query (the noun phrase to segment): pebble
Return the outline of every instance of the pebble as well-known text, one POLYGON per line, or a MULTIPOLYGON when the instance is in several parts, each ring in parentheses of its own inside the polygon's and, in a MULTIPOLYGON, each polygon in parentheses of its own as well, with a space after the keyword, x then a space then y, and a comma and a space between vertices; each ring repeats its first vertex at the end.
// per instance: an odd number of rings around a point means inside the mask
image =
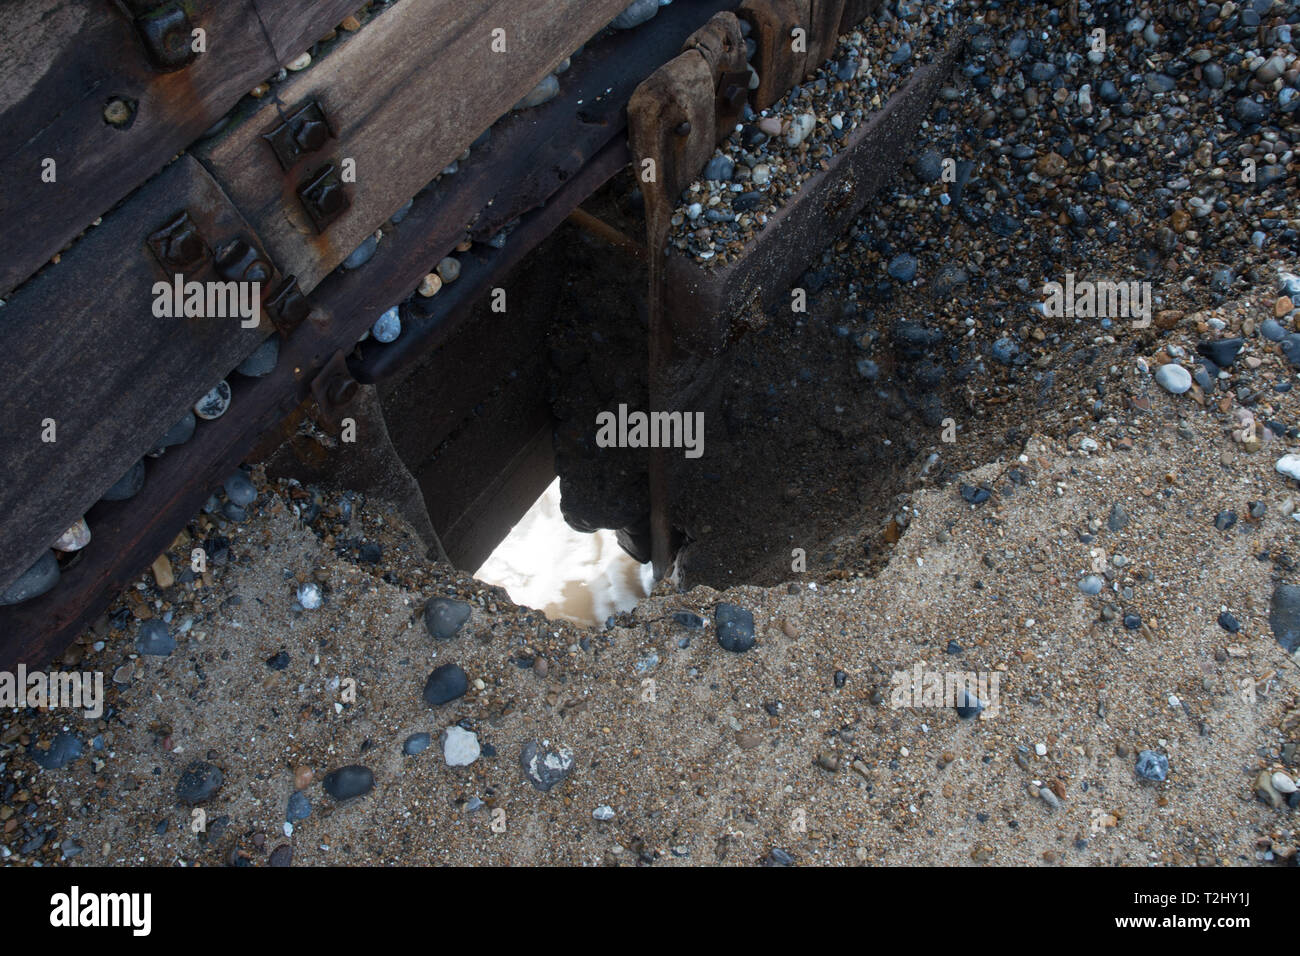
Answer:
POLYGON ((444 757, 448 766, 468 766, 474 763, 480 756, 482 752, 477 735, 458 726, 453 725, 444 731, 443 740, 444 757))
POLYGON ((796 147, 816 129, 816 116, 809 113, 801 113, 792 118, 785 139, 787 146, 796 147))
POLYGON ((1219 615, 1217 620, 1220 626, 1226 631, 1234 634, 1240 632, 1240 623, 1232 614, 1227 611, 1223 611, 1219 615))
POLYGON ((1088 575, 1081 580, 1078 585, 1079 589, 1085 594, 1090 596, 1099 594, 1105 585, 1104 578, 1098 575, 1088 575))
POLYGON ((467 692, 468 684, 466 672, 456 663, 448 663, 437 668, 428 676, 422 697, 429 706, 438 706, 459 698, 467 692))
POLYGON ((646 22, 657 14, 659 7, 659 0, 634 0, 621 13, 610 22, 609 27, 618 30, 626 30, 634 28, 646 22))
POLYGON ((1161 366, 1157 371, 1155 377, 1157 383, 1168 392, 1175 395, 1183 394, 1191 388, 1192 382, 1191 374, 1183 367, 1175 363, 1168 363, 1161 366))
POLYGON ((399 307, 394 306, 383 313, 371 328, 371 334, 378 341, 382 343, 390 343, 394 341, 400 336, 402 329, 399 307))
POLYGON ((574 754, 567 748, 550 749, 533 741, 529 741, 521 748, 520 763, 526 777, 533 786, 540 791, 546 792, 565 779, 574 767, 574 754))
POLYGON ((408 756, 412 756, 420 754, 430 746, 432 741, 431 733, 425 732, 418 732, 412 734, 407 737, 403 744, 403 753, 408 756))
POLYGON ((1154 781, 1163 781, 1167 779, 1169 768, 1169 762, 1166 756, 1151 750, 1143 750, 1139 754, 1135 769, 1138 776, 1144 779, 1154 781))
POLYGON ((911 282, 915 277, 918 270, 918 260, 909 253, 899 253, 889 263, 887 269, 888 274, 893 278, 902 282, 911 282))
POLYGON ((433 598, 426 604, 424 612, 424 623, 429 634, 436 639, 445 640, 453 638, 469 618, 471 611, 470 605, 463 601, 444 598, 433 598))
POLYGON ((350 253, 342 262, 342 268, 349 271, 359 269, 371 259, 377 250, 379 241, 377 235, 371 234, 350 253))
POLYGON ((958 718, 966 720, 973 719, 984 710, 985 704, 975 695, 971 693, 967 688, 963 687, 955 707, 958 718))
POLYGON ((135 642, 135 646, 138 653, 148 656, 168 656, 176 649, 176 642, 169 632, 166 623, 157 618, 152 618, 141 623, 135 642))
POLYGON ((279 343, 279 336, 272 334, 263 343, 242 362, 237 366, 236 371, 247 377, 262 377, 274 370, 278 359, 279 343))
POLYGON ((514 110, 520 110, 532 108, 544 104, 558 95, 560 91, 560 86, 557 77, 549 73, 538 85, 514 106, 514 110))
POLYGON ((304 52, 285 65, 285 68, 291 72, 298 72, 307 68, 312 63, 312 58, 309 52, 304 52))
POLYGON ((320 608, 323 602, 323 594, 319 585, 313 582, 305 582, 296 589, 296 600, 303 609, 308 611, 320 608))
POLYGON ((1289 794, 1297 792, 1297 785, 1293 778, 1283 771, 1275 771, 1271 777, 1271 782, 1274 789, 1278 792, 1284 794, 1289 794))
POLYGON ((121 478, 104 493, 101 500, 110 501, 120 501, 127 500, 135 496, 143 487, 145 480, 145 467, 143 458, 134 464, 121 478))
POLYGON ((1288 454, 1281 457, 1275 464, 1275 470, 1279 473, 1295 480, 1300 480, 1300 454, 1288 454))
POLYGON ((1210 359, 1216 365, 1221 368, 1228 368, 1235 362, 1244 344, 1244 339, 1239 337, 1197 344, 1197 351, 1202 355, 1210 359))
POLYGON ((47 592, 58 582, 60 573, 57 559, 52 551, 46 551, 28 570, 0 593, 0 606, 14 605, 30 600, 47 592))
POLYGON ((372 791, 375 783, 373 772, 363 765, 349 765, 333 771, 326 775, 322 783, 326 792, 338 802, 362 796, 372 791))
POLYGON ((222 380, 193 405, 194 414, 205 420, 214 420, 221 417, 229 409, 231 402, 231 389, 227 382, 222 380))
POLYGON ((38 749, 33 745, 28 747, 28 753, 39 766, 46 770, 54 770, 61 769, 83 755, 83 746, 80 740, 71 733, 58 733, 52 740, 49 749, 38 749))
POLYGON ((91 532, 83 516, 58 537, 52 545, 54 550, 66 553, 79 551, 91 542, 91 532))
POLYGON ((1294 654, 1300 645, 1300 586, 1289 585, 1278 583, 1275 588, 1271 600, 1269 621, 1275 640, 1290 654, 1294 654))
POLYGON ((603 821, 608 821, 614 818, 616 812, 608 805, 600 805, 594 809, 592 815, 596 820, 603 821))
POLYGON ((227 478, 223 484, 224 489, 229 500, 238 506, 245 507, 253 503, 257 497, 257 490, 246 474, 242 471, 237 471, 227 478))
POLYGON ((176 791, 177 796, 182 802, 192 805, 204 802, 213 796, 222 785, 224 780, 221 770, 212 764, 202 761, 193 761, 185 768, 177 782, 176 791))
POLYGON ((703 178, 710 181, 730 181, 735 173, 735 162, 724 156, 716 155, 706 164, 703 174, 703 178))
POLYGON ((700 615, 687 611, 674 612, 672 616, 675 622, 687 628, 696 629, 704 626, 704 620, 700 615))
POLYGON ((294 791, 288 798, 286 813, 286 821, 291 823, 300 821, 309 817, 311 813, 311 805, 306 795, 299 791, 294 791))
POLYGON ((1214 521, 1214 525, 1217 530, 1224 531, 1231 529, 1237 522, 1237 517, 1235 513, 1229 510, 1218 512, 1214 521))
POLYGON ((149 457, 157 458, 169 447, 185 443, 193 436, 197 426, 197 420, 193 412, 188 412, 163 435, 155 446, 149 453, 149 457))
POLYGON ((755 645, 754 622, 752 612, 730 603, 719 603, 715 609, 715 624, 718 642, 725 650, 738 653, 747 651, 755 645))
POLYGON ((445 284, 449 284, 454 282, 459 278, 461 271, 461 265, 459 260, 453 257, 444 257, 438 264, 435 271, 445 284))

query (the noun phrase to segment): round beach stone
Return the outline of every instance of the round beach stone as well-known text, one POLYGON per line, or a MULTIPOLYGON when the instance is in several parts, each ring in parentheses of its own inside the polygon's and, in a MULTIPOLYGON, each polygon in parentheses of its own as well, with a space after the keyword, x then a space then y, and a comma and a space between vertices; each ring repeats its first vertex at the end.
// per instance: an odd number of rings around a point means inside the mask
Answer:
POLYGON ((346 270, 355 270, 366 264, 373 256, 377 250, 378 238, 372 234, 354 249, 342 262, 342 267, 346 270))
POLYGON ((226 381, 222 380, 194 404, 193 411, 198 417, 205 420, 214 420, 221 417, 227 411, 230 406, 232 396, 230 387, 226 381))
POLYGON ((1155 376, 1156 382, 1164 389, 1172 394, 1179 395, 1185 393, 1191 388, 1192 382, 1191 374, 1185 368, 1175 363, 1167 363, 1159 368, 1155 376))
POLYGON ((371 333, 376 340, 382 343, 389 343, 396 340, 401 334, 402 326, 398 307, 395 306, 384 312, 371 328, 371 333))
POLYGON ((189 764, 182 773, 176 785, 177 796, 182 802, 192 805, 206 801, 214 795, 222 785, 224 779, 221 770, 208 762, 196 761, 189 764))
POLYGON ((430 706, 438 706, 459 698, 467 692, 468 682, 466 673, 459 665, 452 663, 437 667, 428 677, 423 693, 424 700, 430 706))
POLYGON ((158 441, 148 455, 154 458, 160 457, 166 448, 187 442, 193 435, 196 429, 197 421, 194 412, 187 412, 184 417, 171 427, 158 441))
POLYGON ((430 746, 432 742, 431 734, 427 732, 418 732, 412 734, 407 737, 403 744, 403 753, 408 756, 412 756, 420 754, 430 746))
POLYGON ((437 639, 445 640, 453 638, 470 616, 471 608, 469 604, 462 601, 444 598, 434 598, 426 604, 424 615, 425 626, 431 636, 437 639))
POLYGON ((738 653, 747 651, 755 645, 754 622, 752 612, 730 603, 719 603, 715 610, 715 625, 719 644, 726 650, 738 653))
POLYGON ((537 789, 544 792, 548 791, 568 776, 574 765, 574 754, 567 748, 550 749, 533 741, 528 741, 521 750, 520 763, 529 782, 537 789))
POLYGON ((327 793, 336 800, 342 801, 362 796, 372 791, 375 783, 373 772, 363 765, 350 765, 335 770, 325 776, 323 786, 327 793))
POLYGON ((169 632, 166 624, 158 618, 152 618, 141 623, 135 642, 137 652, 143 655, 164 657, 169 655, 176 649, 176 642, 169 632))
POLYGON ((56 539, 52 546, 55 550, 63 552, 74 552, 80 550, 90 543, 91 533, 84 517, 79 519, 56 539))
POLYGON ((1144 779, 1154 781, 1163 781, 1167 779, 1169 768, 1169 762, 1167 757, 1154 751, 1148 750, 1142 750, 1139 755, 1135 769, 1138 776, 1144 779))
POLYGON ((101 500, 110 501, 118 501, 127 500, 135 496, 143 487, 145 480, 145 467, 143 458, 134 464, 119 480, 104 493, 101 500))
POLYGON ((448 766, 468 766, 474 763, 480 756, 482 751, 476 734, 454 725, 444 730, 443 741, 444 757, 448 766))
POLYGON ((461 264, 456 258, 448 256, 440 260, 435 270, 437 274, 446 285, 456 281, 459 278, 461 270, 461 264))
POLYGON ((257 492, 254 485, 243 471, 236 471, 224 481, 223 486, 229 500, 237 506, 245 507, 253 503, 257 497, 257 492))
POLYGON ((47 770, 61 769, 83 754, 83 744, 75 735, 65 732, 55 736, 48 749, 39 749, 32 745, 26 751, 38 765, 47 770))
POLYGON ((279 344, 279 335, 273 334, 264 341, 259 347, 237 366, 236 371, 247 377, 262 377, 274 370, 278 358, 279 344))
POLYGON ((635 0, 610 22, 609 27, 616 30, 624 30, 631 29, 646 22, 657 14, 659 6, 659 0, 635 0))
POLYGON ((57 559, 52 551, 46 551, 30 568, 7 588, 0 592, 0 606, 14 605, 30 600, 47 592, 58 582, 60 572, 57 559))

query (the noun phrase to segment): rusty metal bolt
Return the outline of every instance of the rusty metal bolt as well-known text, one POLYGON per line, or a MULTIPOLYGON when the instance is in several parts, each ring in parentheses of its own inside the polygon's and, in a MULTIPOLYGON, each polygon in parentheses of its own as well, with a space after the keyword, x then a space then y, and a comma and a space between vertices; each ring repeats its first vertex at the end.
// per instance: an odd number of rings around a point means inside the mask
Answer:
POLYGON ((182 211, 165 226, 148 237, 148 243, 163 266, 170 272, 190 272, 199 268, 208 255, 207 245, 186 210, 182 211))
POLYGON ((150 59, 155 68, 165 72, 182 69, 197 58, 192 41, 193 26, 185 9, 177 2, 163 3, 150 12, 136 17, 135 23, 150 59))
POLYGON ((233 281, 267 282, 271 275, 271 267, 257 252, 251 245, 240 237, 219 248, 216 254, 216 269, 223 278, 233 281))
POLYGON ((302 153, 313 152, 323 147, 330 134, 328 126, 323 122, 312 119, 304 119, 294 128, 293 137, 302 153))
POLYGON ((349 208, 350 202, 333 165, 327 165, 299 187, 298 193, 308 213, 319 232, 323 232, 326 227, 349 208))

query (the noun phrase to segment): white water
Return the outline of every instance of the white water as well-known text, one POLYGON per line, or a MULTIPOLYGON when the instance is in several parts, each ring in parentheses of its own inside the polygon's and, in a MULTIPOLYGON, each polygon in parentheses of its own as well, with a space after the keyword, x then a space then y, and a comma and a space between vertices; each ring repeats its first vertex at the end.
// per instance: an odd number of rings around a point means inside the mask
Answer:
POLYGON ((612 614, 632 609, 649 592, 653 578, 651 566, 638 564, 618 546, 614 531, 602 530, 592 534, 577 533, 567 525, 560 512, 560 494, 558 477, 545 491, 475 574, 476 579, 504 587, 515 603, 541 610, 550 619, 565 619, 585 624, 601 624, 612 614))

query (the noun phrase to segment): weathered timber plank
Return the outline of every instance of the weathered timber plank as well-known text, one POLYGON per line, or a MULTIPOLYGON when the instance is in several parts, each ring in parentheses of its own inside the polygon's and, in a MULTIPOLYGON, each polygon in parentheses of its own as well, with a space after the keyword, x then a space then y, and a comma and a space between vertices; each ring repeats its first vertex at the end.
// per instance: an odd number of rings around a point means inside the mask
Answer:
POLYGON ((624 0, 593 0, 579 5, 565 0, 488 0, 470 5, 456 0, 398 4, 313 69, 289 79, 278 91, 280 103, 269 103, 234 130, 199 149, 199 154, 265 239, 274 258, 308 292, 401 205, 454 160, 494 119, 505 113, 563 59, 623 10, 624 0), (321 149, 301 157, 287 173, 279 167, 263 135, 280 122, 281 114, 314 99, 324 108, 333 136, 321 149), (340 167, 343 158, 355 160, 356 183, 345 186, 351 207, 318 233, 295 192, 306 177, 329 162, 340 167), (506 30, 506 52, 492 52, 495 28, 506 30))
POLYGON ((7 294, 88 226, 221 118, 247 91, 311 45, 357 6, 357 0, 317 0, 311 3, 287 3, 264 0, 193 0, 193 25, 207 31, 207 51, 178 72, 157 73, 133 24, 107 0, 31 0, 5 5, 0 44, 0 219, 6 227, 0 241, 0 295, 7 294), (122 129, 105 123, 104 108, 114 97, 136 103, 133 121, 122 129), (55 182, 42 182, 43 160, 55 160, 55 182))
MULTIPOLYGON (((161 318, 153 315, 154 283, 173 280, 150 249, 147 237, 186 210, 210 250, 238 237, 257 246, 255 235, 197 161, 184 155, 73 248, 61 262, 25 285, 0 313, 0 408, 0 458, 5 464, 5 481, 0 483, 0 588, 25 571, 46 548, 102 495, 192 404, 221 379, 265 338, 271 324, 264 314, 260 328, 242 329, 239 318, 161 318), (56 442, 42 442, 42 421, 55 420, 56 442)), ((210 261, 186 279, 218 280, 210 261)))
POLYGON ((904 157, 907 144, 928 111, 930 103, 951 68, 961 44, 959 37, 930 63, 918 69, 906 84, 867 122, 849 134, 845 148, 831 159, 829 166, 804 183, 796 200, 781 208, 749 242, 738 261, 707 269, 678 253, 667 257, 667 307, 676 332, 675 344, 690 351, 708 354, 726 346, 729 318, 756 300, 765 304, 785 291, 806 267, 809 258, 843 231, 904 157))

